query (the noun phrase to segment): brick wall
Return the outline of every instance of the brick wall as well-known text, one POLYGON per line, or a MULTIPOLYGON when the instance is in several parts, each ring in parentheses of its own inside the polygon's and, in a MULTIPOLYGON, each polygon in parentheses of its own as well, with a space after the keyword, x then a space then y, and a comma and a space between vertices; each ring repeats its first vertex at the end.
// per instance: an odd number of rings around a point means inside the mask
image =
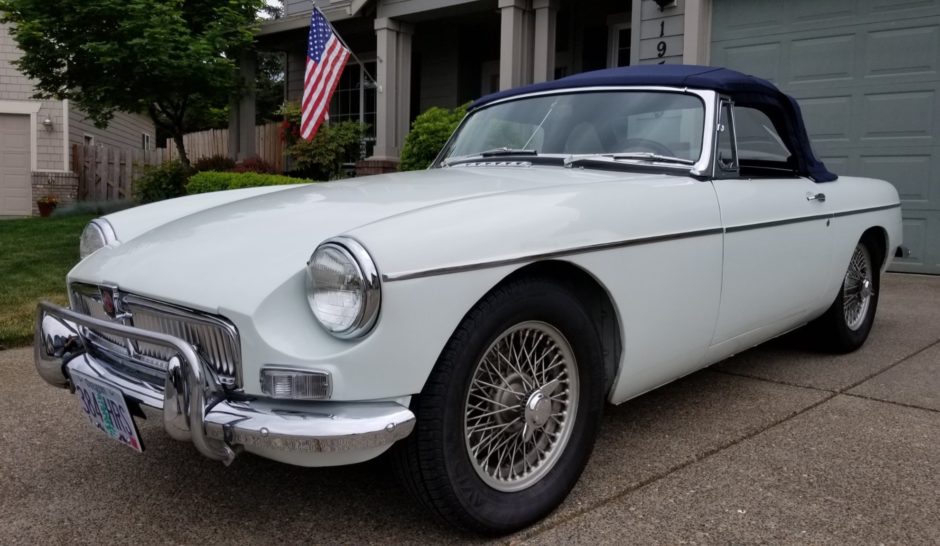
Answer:
POLYGON ((74 203, 77 199, 78 191, 78 179, 77 175, 70 173, 32 173, 32 191, 33 197, 32 201, 33 215, 37 216, 39 213, 36 201, 42 197, 49 195, 54 195, 58 200, 58 208, 74 203))

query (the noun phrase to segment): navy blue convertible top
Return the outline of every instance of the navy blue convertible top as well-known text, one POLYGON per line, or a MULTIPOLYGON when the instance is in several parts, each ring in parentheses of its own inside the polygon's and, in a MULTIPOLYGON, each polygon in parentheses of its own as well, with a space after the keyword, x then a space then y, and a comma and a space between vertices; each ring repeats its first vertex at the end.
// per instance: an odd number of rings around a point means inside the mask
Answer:
POLYGON ((792 152, 797 172, 818 182, 828 182, 836 179, 837 175, 827 170, 822 162, 814 156, 798 104, 793 98, 785 94, 768 81, 728 69, 708 66, 666 64, 624 67, 586 72, 551 81, 524 86, 487 95, 474 102, 470 108, 475 109, 501 99, 535 92, 586 87, 634 85, 682 87, 712 90, 728 95, 739 105, 755 108, 765 113, 774 124, 777 131, 792 152))

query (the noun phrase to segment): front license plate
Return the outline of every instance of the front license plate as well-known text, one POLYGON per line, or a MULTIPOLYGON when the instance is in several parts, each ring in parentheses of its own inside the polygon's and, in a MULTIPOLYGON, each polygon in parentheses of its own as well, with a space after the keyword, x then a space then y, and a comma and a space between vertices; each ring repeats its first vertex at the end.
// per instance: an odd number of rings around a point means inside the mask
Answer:
POLYGON ((73 371, 70 375, 81 404, 81 408, 92 424, 111 438, 116 440, 139 452, 143 450, 135 425, 122 393, 118 389, 103 381, 73 371))

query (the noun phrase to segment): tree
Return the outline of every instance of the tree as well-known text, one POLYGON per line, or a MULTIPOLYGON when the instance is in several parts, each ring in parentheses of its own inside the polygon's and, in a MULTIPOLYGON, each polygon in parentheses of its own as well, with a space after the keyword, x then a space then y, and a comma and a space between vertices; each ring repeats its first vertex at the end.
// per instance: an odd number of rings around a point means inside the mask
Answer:
POLYGON ((190 167, 182 138, 191 126, 206 122, 193 117, 203 117, 211 108, 224 106, 244 84, 239 79, 237 59, 251 50, 254 29, 263 0, 61 0, 0 0, 0 21, 14 24, 10 31, 23 53, 15 63, 19 70, 36 81, 37 98, 69 99, 77 104, 96 125, 104 128, 117 111, 148 114, 156 126, 172 136, 184 167, 190 167))

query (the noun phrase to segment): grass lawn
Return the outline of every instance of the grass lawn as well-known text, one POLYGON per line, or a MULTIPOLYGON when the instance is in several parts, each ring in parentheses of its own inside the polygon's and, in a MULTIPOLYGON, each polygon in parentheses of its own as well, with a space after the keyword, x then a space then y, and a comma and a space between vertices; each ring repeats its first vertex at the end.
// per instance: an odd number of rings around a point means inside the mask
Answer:
POLYGON ((59 218, 35 218, 8 220, 0 220, 0 350, 32 344, 36 304, 43 299, 62 304, 67 303, 65 275, 79 260, 79 239, 82 229, 95 215, 82 215, 59 218))

